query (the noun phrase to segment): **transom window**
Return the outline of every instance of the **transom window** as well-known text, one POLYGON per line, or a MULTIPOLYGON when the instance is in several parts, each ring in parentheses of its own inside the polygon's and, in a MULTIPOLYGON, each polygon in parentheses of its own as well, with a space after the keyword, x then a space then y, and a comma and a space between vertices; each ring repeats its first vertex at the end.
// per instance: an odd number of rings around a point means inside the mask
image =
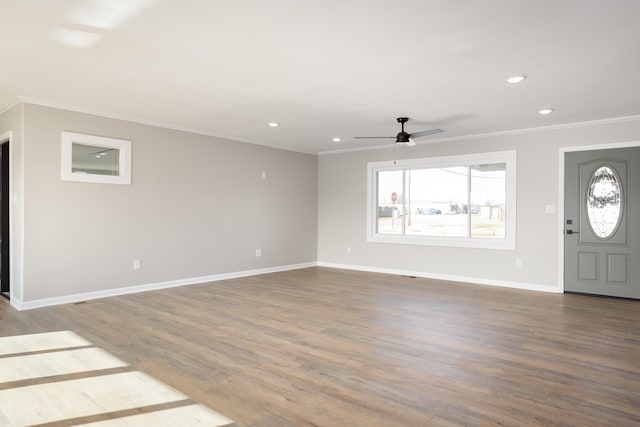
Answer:
POLYGON ((62 155, 61 168, 61 177, 63 181, 72 181, 92 183, 101 183, 131 185, 131 141, 63 131, 61 140, 62 144, 61 151, 62 155))
POLYGON ((515 183, 516 155, 515 151, 407 160, 392 162, 377 162, 368 164, 368 241, 379 242, 447 246, 476 247, 502 249, 515 249, 515 183))

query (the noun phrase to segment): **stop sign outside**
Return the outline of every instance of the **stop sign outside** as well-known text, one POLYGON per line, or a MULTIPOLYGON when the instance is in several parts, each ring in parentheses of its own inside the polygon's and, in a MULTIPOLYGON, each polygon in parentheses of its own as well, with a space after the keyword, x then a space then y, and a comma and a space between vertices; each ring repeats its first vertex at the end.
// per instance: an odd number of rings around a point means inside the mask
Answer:
POLYGON ((396 203, 396 202, 398 198, 397 194, 396 192, 392 192, 391 197, 392 203, 396 203))

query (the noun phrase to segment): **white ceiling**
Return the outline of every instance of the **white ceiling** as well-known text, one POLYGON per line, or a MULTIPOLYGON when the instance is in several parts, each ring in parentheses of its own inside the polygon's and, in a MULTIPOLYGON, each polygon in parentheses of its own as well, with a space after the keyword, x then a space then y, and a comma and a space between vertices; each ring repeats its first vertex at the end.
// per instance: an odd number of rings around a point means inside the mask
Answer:
POLYGON ((121 117, 245 141, 313 153, 388 144, 393 140, 353 140, 357 135, 394 135, 400 130, 395 117, 410 116, 409 133, 437 127, 446 132, 422 139, 423 143, 473 135, 636 115, 640 114, 640 1, 634 0, 241 0, 0 0, 0 106, 10 104, 17 98, 121 117), (74 47, 60 40, 71 31, 84 31, 94 43, 86 47, 74 47), (529 78, 517 86, 504 83, 507 76, 524 73, 529 78), (546 117, 536 113, 545 106, 556 110, 546 117), (269 121, 281 122, 280 128, 267 127, 269 121), (335 136, 343 137, 339 144, 330 140, 335 136))

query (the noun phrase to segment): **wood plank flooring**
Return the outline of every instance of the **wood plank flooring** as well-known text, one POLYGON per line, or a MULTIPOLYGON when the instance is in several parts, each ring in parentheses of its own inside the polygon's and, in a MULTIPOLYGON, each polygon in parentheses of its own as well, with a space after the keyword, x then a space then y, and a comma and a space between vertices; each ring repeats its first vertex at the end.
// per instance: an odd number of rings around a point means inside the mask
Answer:
POLYGON ((558 295, 388 275, 322 268, 305 269, 124 296, 22 312, 0 303, 0 336, 70 330, 127 363, 235 421, 234 426, 506 426, 539 425, 585 426, 640 426, 640 302, 576 295, 558 295))

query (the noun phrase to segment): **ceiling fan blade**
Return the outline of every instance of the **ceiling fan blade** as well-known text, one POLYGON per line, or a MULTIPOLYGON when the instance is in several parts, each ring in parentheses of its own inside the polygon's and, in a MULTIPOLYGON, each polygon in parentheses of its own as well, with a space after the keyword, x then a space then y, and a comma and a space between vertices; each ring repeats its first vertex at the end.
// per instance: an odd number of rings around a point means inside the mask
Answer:
POLYGON ((412 138, 419 138, 421 137, 439 133, 444 132, 442 129, 432 129, 425 131, 417 132, 410 134, 411 139, 412 138))
POLYGON ((386 137, 368 136, 356 136, 355 139, 383 139, 381 138, 387 139, 392 138, 396 138, 395 136, 391 137, 386 137))

